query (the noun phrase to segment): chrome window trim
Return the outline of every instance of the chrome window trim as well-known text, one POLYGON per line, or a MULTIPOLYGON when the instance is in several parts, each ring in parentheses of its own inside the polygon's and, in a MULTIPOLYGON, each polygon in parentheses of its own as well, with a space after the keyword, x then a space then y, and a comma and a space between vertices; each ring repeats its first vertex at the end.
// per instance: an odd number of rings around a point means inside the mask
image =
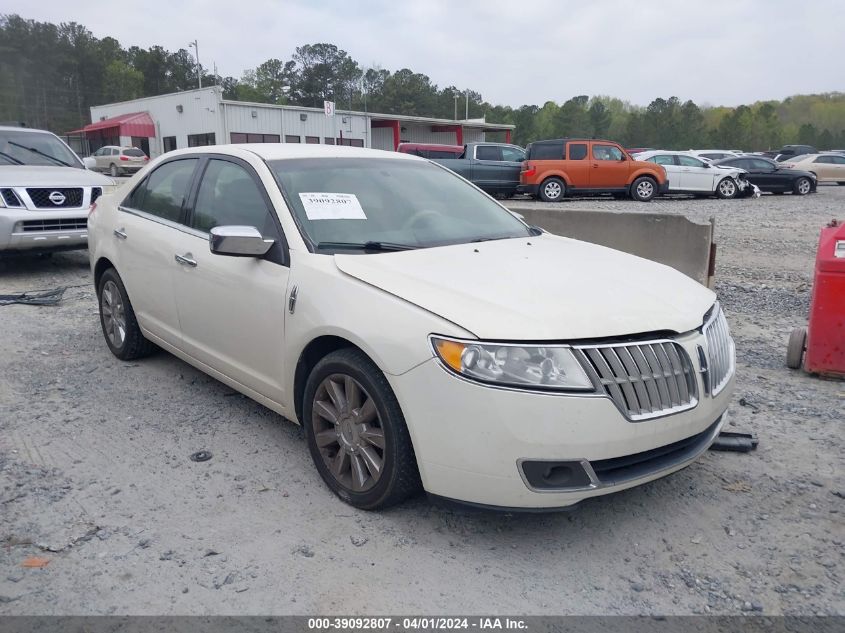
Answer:
POLYGON ((118 210, 144 219, 152 221, 167 227, 175 229, 187 234, 207 240, 208 234, 196 230, 183 224, 157 216, 148 212, 122 205, 118 205, 118 210))

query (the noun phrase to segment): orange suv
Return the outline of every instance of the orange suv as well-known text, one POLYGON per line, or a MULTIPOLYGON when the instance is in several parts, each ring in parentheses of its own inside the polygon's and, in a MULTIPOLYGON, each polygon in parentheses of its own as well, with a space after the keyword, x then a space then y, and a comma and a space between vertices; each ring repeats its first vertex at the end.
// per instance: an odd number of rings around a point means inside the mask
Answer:
POLYGON ((621 146, 611 141, 578 139, 559 139, 539 141, 529 144, 522 167, 518 192, 526 193, 548 202, 558 201, 567 195, 613 194, 616 198, 629 197, 641 201, 649 201, 657 195, 668 192, 669 183, 665 169, 654 163, 633 160, 621 146))

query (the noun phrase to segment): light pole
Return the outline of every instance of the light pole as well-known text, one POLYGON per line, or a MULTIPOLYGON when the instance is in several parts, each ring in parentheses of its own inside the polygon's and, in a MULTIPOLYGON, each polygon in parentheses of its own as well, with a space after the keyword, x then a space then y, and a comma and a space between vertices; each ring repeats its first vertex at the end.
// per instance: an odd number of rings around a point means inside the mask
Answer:
POLYGON ((468 120, 468 115, 469 95, 469 91, 467 88, 466 93, 466 98, 465 109, 466 107, 465 114, 465 120, 468 120))
POLYGON ((457 121, 457 106, 458 100, 460 96, 457 92, 453 94, 454 102, 454 120, 457 121))
POLYGON ((198 86, 201 90, 202 86, 201 75, 201 67, 198 52, 198 42, 195 38, 195 40, 189 43, 189 47, 193 47, 195 50, 197 66, 197 70, 198 86))

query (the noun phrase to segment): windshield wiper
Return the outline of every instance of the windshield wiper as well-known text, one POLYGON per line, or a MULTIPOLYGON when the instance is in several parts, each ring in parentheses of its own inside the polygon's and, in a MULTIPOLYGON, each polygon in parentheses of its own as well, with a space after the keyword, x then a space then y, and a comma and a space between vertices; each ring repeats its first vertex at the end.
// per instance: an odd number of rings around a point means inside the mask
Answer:
POLYGON ((9 145, 11 145, 25 149, 31 152, 44 157, 57 163, 67 167, 74 167, 73 165, 33 147, 29 147, 12 141, 8 141, 9 145))
POLYGON ((7 153, 0 151, 0 156, 14 163, 14 164, 23 165, 24 163, 15 157, 7 153))
POLYGON ((324 241, 316 244, 316 250, 329 249, 342 249, 385 252, 390 251, 402 251, 415 249, 420 247, 412 245, 387 242, 377 241, 369 241, 361 243, 346 242, 324 241))

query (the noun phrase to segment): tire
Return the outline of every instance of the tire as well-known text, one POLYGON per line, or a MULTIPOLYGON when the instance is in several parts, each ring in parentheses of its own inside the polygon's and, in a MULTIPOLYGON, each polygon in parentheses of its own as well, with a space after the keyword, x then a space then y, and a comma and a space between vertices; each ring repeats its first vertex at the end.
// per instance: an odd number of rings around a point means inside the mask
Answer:
POLYGON ((557 177, 552 177, 543 181, 538 190, 538 197, 545 202, 557 202, 566 196, 566 185, 564 181, 557 177))
POLYGON ((719 199, 732 199, 736 197, 739 190, 735 180, 730 177, 726 177, 719 182, 716 189, 716 194, 719 199))
POLYGON ((845 186, 845 182, 837 182, 837 185, 840 186, 845 186))
POLYGON ((787 367, 791 369, 799 369, 802 365, 803 357, 806 347, 807 329, 804 327, 797 327, 791 332, 787 348, 786 363, 787 367))
POLYGON ((399 404, 383 372, 359 349, 345 348, 330 353, 316 364, 306 382, 303 401, 303 424, 310 453, 319 473, 330 489, 346 503, 363 510, 380 510, 399 503, 422 488, 411 439, 399 404), (356 407, 349 403, 350 395, 357 401, 360 406, 356 407))
POLYGON ((112 163, 109 168, 109 175, 113 177, 117 177, 119 174, 119 170, 117 166, 113 163, 112 163))
POLYGON ((105 340, 111 352, 118 358, 122 360, 134 360, 148 355, 155 350, 155 345, 144 337, 138 325, 132 306, 120 277, 113 267, 105 271, 100 279, 97 289, 97 295, 101 325, 105 340))
POLYGON ((798 195, 806 195, 810 193, 812 189, 812 185, 809 179, 805 177, 801 177, 795 180, 793 190, 793 194, 798 195))
POLYGON ((657 184, 651 177, 639 177, 631 184, 631 197, 635 200, 642 202, 650 202, 657 194, 657 184))

